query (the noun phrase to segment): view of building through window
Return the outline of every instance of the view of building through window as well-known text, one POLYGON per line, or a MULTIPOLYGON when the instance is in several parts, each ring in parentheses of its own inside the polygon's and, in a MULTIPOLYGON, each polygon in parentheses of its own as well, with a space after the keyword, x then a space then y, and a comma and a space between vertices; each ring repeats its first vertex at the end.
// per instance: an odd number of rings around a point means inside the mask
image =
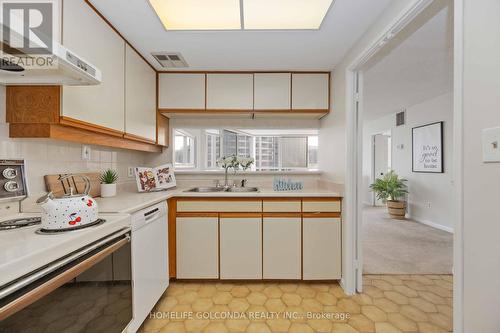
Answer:
POLYGON ((240 129, 176 129, 174 144, 174 163, 176 168, 207 169, 217 169, 217 159, 226 156, 236 155, 242 157, 250 157, 256 159, 252 171, 277 171, 303 169, 318 169, 318 131, 309 129, 264 130, 240 129))
POLYGON ((192 168, 196 167, 195 162, 195 137, 186 132, 179 130, 174 130, 174 158, 176 167, 185 168, 192 168))

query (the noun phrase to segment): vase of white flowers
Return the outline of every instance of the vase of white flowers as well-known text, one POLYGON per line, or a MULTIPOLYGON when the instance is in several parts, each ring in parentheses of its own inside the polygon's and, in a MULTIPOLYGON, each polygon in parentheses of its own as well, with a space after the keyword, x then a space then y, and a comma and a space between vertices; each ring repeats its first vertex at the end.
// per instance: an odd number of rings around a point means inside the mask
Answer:
POLYGON ((254 160, 253 158, 245 157, 239 157, 238 160, 239 164, 241 167, 243 171, 245 171, 249 169, 254 162, 254 160))
POLYGON ((240 166, 244 170, 249 169, 254 162, 254 158, 240 157, 234 155, 229 156, 225 156, 217 160, 217 165, 223 168, 225 171, 224 187, 227 188, 229 187, 228 182, 228 173, 229 169, 233 169, 235 175, 240 166))

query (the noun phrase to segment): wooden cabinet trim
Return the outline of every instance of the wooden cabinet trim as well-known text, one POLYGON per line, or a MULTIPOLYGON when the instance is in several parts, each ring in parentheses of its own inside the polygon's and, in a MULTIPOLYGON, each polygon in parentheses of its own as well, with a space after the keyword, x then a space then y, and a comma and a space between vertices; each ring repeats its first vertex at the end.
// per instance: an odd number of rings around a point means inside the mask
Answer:
POLYGON ((340 212, 334 213, 336 212, 329 212, 331 213, 325 212, 327 213, 319 212, 317 213, 302 213, 303 218, 339 218, 341 217, 341 213, 340 212))
POLYGON ((208 108, 204 110, 204 112, 211 113, 254 113, 254 110, 252 109, 208 109, 208 108))
POLYGON ((227 71, 210 71, 205 70, 205 71, 201 70, 197 71, 198 70, 185 71, 173 70, 171 71, 159 70, 158 73, 169 74, 257 74, 255 73, 262 74, 277 74, 281 73, 286 74, 288 73, 293 74, 331 74, 331 71, 282 71, 278 70, 274 71, 271 70, 267 71, 227 71))
POLYGON ((219 217, 220 219, 227 218, 262 218, 262 213, 244 213, 246 212, 238 213, 221 213, 223 212, 219 213, 219 217))
POLYGON ((165 116, 164 116, 159 112, 157 112, 157 116, 156 137, 156 143, 161 146, 168 147, 170 143, 170 139, 169 118, 165 116))
POLYGON ((208 111, 204 108, 205 109, 200 109, 182 108, 177 108, 173 109, 167 108, 158 108, 158 111, 161 113, 190 113, 203 112, 208 111))
POLYGON ((293 113, 327 113, 331 110, 327 109, 293 109, 289 111, 293 113))
POLYGON ((162 147, 152 144, 126 139, 120 136, 115 136, 75 127, 56 124, 34 124, 30 123, 26 124, 17 123, 9 124, 9 134, 11 138, 49 138, 58 140, 69 141, 80 143, 118 148, 158 153, 162 151, 162 147))
POLYGON ((312 202, 316 202, 335 201, 341 201, 341 198, 339 197, 303 197, 302 200, 305 201, 312 202))
POLYGON ((296 213, 292 213, 280 212, 272 213, 272 212, 270 213, 264 213, 262 214, 263 218, 301 218, 302 214, 300 212, 296 213))
POLYGON ((51 130, 52 124, 38 123, 30 123, 26 124, 22 123, 10 123, 9 126, 9 138, 51 138, 51 130))
POLYGON ((262 199, 260 198, 244 197, 177 197, 178 202, 179 201, 262 201, 262 199))
POLYGON ((97 125, 65 116, 60 116, 60 124, 62 125, 74 127, 96 132, 110 135, 119 137, 123 137, 124 133, 123 131, 116 130, 108 128, 103 126, 97 125))
POLYGON ((210 113, 253 113, 257 114, 280 113, 288 113, 292 114, 301 113, 321 114, 329 112, 329 109, 261 109, 257 110, 251 109, 200 109, 178 108, 173 109, 167 108, 158 108, 159 112, 167 114, 172 113, 197 113, 201 112, 210 113))
POLYGON ((46 86, 39 86, 20 85, 16 86, 6 86, 6 123, 59 123, 59 119, 61 110, 61 86, 56 86, 52 85, 46 86))
POLYGON ((142 142, 146 143, 155 144, 156 144, 156 141, 136 135, 127 133, 124 133, 123 136, 126 139, 142 142))
POLYGON ((177 212, 175 216, 180 218, 183 217, 219 217, 219 213, 209 212, 177 212))
POLYGON ((177 201, 175 198, 167 199, 168 209, 168 246, 169 268, 169 278, 176 278, 176 271, 177 261, 176 263, 177 254, 176 247, 177 249, 176 236, 176 221, 177 201))

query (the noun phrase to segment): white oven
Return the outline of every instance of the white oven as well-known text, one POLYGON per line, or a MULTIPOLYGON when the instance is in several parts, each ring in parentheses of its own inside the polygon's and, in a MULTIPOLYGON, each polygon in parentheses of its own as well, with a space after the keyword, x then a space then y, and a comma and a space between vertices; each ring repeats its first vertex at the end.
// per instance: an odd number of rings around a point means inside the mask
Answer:
POLYGON ((124 228, 68 254, 63 257, 0 287, 0 332, 37 332, 58 333, 63 332, 118 333, 124 331, 132 318, 132 298, 130 229, 124 228))

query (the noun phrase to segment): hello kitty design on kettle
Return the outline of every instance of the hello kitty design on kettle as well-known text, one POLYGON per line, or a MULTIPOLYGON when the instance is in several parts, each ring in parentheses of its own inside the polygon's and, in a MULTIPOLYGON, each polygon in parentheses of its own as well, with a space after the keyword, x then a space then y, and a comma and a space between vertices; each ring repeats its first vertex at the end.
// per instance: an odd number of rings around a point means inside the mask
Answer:
POLYGON ((70 175, 59 177, 60 182, 71 177, 79 177, 83 179, 85 183, 85 188, 83 194, 74 194, 74 190, 71 186, 69 189, 70 193, 57 198, 50 192, 37 200, 37 204, 39 204, 42 210, 41 223, 44 230, 53 230, 70 229, 76 227, 80 227, 94 222, 98 220, 98 206, 95 200, 89 195, 90 189, 90 181, 88 177, 80 175, 70 175))

